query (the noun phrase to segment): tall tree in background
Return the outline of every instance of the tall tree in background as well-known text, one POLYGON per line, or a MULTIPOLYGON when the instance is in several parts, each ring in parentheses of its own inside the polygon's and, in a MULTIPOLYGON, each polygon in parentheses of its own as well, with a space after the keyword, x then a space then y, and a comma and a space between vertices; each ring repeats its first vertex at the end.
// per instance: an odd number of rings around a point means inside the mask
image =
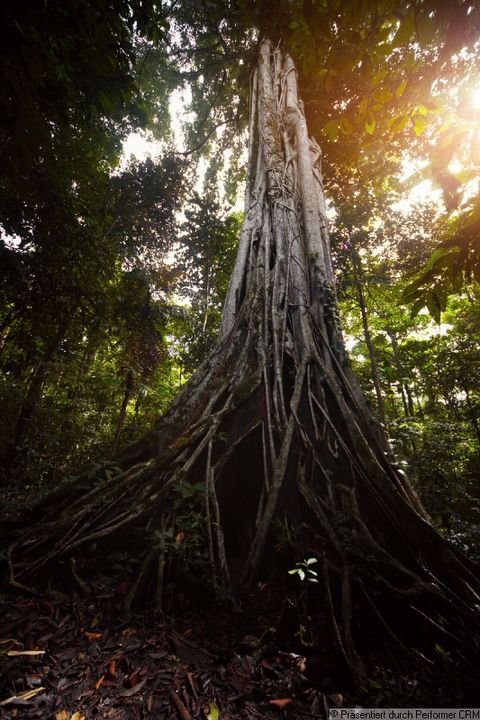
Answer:
POLYGON ((249 582, 272 572, 272 567, 285 572, 274 549, 281 539, 278 528, 287 527, 295 539, 288 551, 292 562, 310 556, 318 558, 318 585, 311 595, 311 610, 330 654, 328 662, 347 669, 355 681, 361 681, 379 653, 391 665, 431 667, 438 655, 472 671, 479 654, 480 622, 476 608, 480 587, 474 565, 455 550, 431 527, 411 487, 396 467, 377 422, 367 408, 347 363, 338 320, 322 183, 320 147, 308 133, 295 65, 282 46, 263 36, 252 81, 246 214, 224 311, 219 343, 150 434, 120 454, 121 473, 109 471, 102 481, 81 478, 42 510, 41 520, 9 539, 8 561, 12 585, 25 586, 56 568, 57 561, 82 556, 72 573, 86 572, 91 545, 101 541, 103 556, 127 546, 140 563, 126 601, 148 597, 160 604, 173 562, 169 540, 177 529, 182 497, 194 489, 205 516, 205 538, 212 585, 230 587, 240 577, 249 582))
MULTIPOLYGON (((60 424, 73 416, 71 398, 81 399, 84 377, 91 374, 92 361, 106 343, 107 327, 112 337, 124 266, 161 265, 172 237, 174 215, 181 204, 186 182, 185 162, 165 150, 162 160, 134 164, 117 172, 123 140, 131 130, 162 123, 169 105, 158 77, 153 94, 151 76, 142 86, 140 79, 144 58, 137 64, 138 55, 145 45, 158 49, 166 38, 167 8, 155 1, 96 0, 86 3, 63 2, 33 3, 22 0, 2 3, 0 10, 0 75, 2 89, 0 99, 0 149, 2 164, 0 183, 0 297, 1 369, 0 396, 5 412, 0 425, 0 471, 2 483, 13 485, 23 474, 10 470, 26 461, 23 478, 34 470, 28 458, 42 456, 48 466, 50 456, 62 466, 69 451, 59 452, 60 424)), ((79 426, 72 445, 84 447, 79 426)), ((143 321, 130 315, 131 324, 143 321)))

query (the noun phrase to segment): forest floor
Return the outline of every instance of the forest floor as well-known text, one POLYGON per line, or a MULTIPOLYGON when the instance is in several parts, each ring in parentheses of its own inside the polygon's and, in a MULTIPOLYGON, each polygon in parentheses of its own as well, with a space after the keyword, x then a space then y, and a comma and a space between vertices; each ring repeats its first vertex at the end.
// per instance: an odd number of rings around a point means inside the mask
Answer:
MULTIPOLYGON (((165 612, 124 613, 127 584, 122 582, 117 586, 99 583, 85 596, 52 594, 41 597, 0 595, 0 720, 294 720, 327 719, 330 709, 345 707, 447 707, 480 705, 480 689, 464 693, 463 678, 455 684, 448 667, 435 679, 418 676, 414 670, 405 675, 385 668, 380 657, 361 694, 352 692, 346 675, 336 675, 328 653, 307 642, 315 634, 311 618, 301 612, 285 589, 259 583, 253 592, 243 594, 236 607, 215 604, 206 584, 171 596, 165 612)), ((13 518, 25 499, 14 496, 14 506, 5 505, 7 519, 13 518)))
POLYGON ((366 693, 356 697, 346 690, 348 683, 333 679, 324 658, 306 647, 303 654, 298 638, 278 632, 286 614, 273 609, 284 604, 260 587, 240 609, 204 605, 194 607, 189 596, 178 595, 174 598, 168 615, 154 612, 124 616, 122 610, 126 588, 121 586, 113 590, 99 587, 88 597, 69 599, 62 595, 45 598, 4 598, 0 603, 0 719, 91 720, 101 718, 108 720, 294 720, 327 719, 330 707, 450 707, 440 693, 435 704, 422 700, 421 684, 412 676, 395 678, 384 670, 370 680, 366 693))
POLYGON ((313 666, 306 657, 279 646, 273 641, 276 618, 265 616, 255 602, 251 611, 213 608, 209 611, 193 611, 181 607, 183 599, 178 600, 175 616, 151 613, 122 618, 118 593, 99 590, 93 598, 69 600, 65 598, 3 600, 0 605, 0 719, 83 720, 102 718, 113 720, 147 719, 156 720, 191 720, 276 719, 303 720, 327 717, 329 707, 340 707, 346 699, 341 694, 322 690, 312 677, 313 666))

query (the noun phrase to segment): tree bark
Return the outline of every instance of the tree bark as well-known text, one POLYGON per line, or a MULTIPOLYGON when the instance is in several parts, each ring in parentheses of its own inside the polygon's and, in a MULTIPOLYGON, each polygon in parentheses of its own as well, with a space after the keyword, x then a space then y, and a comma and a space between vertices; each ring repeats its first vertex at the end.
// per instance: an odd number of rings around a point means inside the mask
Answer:
POLYGON ((80 555, 87 572, 90 545, 101 541, 104 558, 112 549, 126 548, 139 559, 139 571, 127 599, 161 598, 174 557, 168 555, 167 531, 179 532, 176 518, 191 505, 181 505, 185 486, 195 488, 197 505, 203 512, 210 570, 216 586, 271 576, 275 567, 284 578, 289 566, 282 565, 275 549, 281 540, 288 547, 290 564, 314 555, 321 569, 310 612, 319 631, 318 641, 329 654, 329 663, 344 666, 359 683, 378 658, 397 667, 433 666, 440 646, 463 666, 473 666, 479 656, 479 587, 475 565, 454 549, 432 528, 413 490, 396 467, 383 432, 366 405, 348 365, 338 321, 322 184, 320 148, 307 132, 294 63, 282 51, 263 40, 253 82, 247 210, 216 349, 191 378, 167 412, 147 436, 122 452, 116 460, 123 472, 90 479, 83 477, 36 512, 42 520, 10 538, 8 561, 11 583, 30 584, 51 571, 59 559, 80 555), (289 529, 290 544, 280 536, 282 527, 289 529))

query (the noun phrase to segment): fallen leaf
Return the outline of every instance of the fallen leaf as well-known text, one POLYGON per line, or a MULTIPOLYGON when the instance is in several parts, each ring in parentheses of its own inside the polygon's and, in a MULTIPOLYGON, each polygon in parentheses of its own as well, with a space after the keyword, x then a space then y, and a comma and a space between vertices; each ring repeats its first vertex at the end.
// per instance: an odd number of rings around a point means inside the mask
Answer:
POLYGON ((153 652, 149 653, 149 657, 152 659, 162 659, 168 656, 168 651, 159 651, 157 652, 153 652))
POLYGON ((97 681, 95 685, 95 689, 98 690, 98 688, 102 685, 105 678, 105 675, 102 675, 97 681))
POLYGON ((10 657, 23 656, 36 656, 45 654, 46 650, 25 650, 21 651, 11 650, 12 651, 7 651, 6 655, 10 657))
POLYGON ((292 700, 288 698, 283 698, 285 699, 274 699, 269 701, 270 704, 275 707, 281 710, 288 706, 292 701, 292 700))
POLYGON ((123 630, 122 631, 122 636, 126 636, 129 637, 137 634, 137 630, 131 627, 128 627, 123 630))
POLYGON ((296 666, 300 673, 304 673, 306 670, 306 658, 302 656, 299 656, 296 660, 296 666))
POLYGON ((185 534, 184 531, 181 531, 176 535, 175 542, 178 546, 179 545, 182 543, 185 538, 185 534))
POLYGON ((204 706, 203 711, 207 720, 218 720, 220 715, 219 716, 219 711, 218 706, 214 703, 209 703, 204 706))
POLYGON ((17 701, 26 701, 32 698, 39 693, 45 690, 45 687, 42 686, 33 690, 26 691, 17 695, 12 696, 0 702, 0 706, 6 705, 10 703, 13 703, 17 701))
POLYGON ((124 697, 129 697, 135 694, 141 690, 145 685, 147 681, 147 678, 145 678, 133 687, 125 690, 119 693, 119 696, 124 697))
POLYGON ((66 710, 62 710, 56 713, 55 714, 55 720, 69 720, 69 714, 66 710))
POLYGON ((81 715, 81 713, 77 711, 72 715, 71 714, 71 717, 69 712, 65 710, 64 710, 57 712, 55 715, 55 720, 85 720, 85 716, 81 715))
POLYGON ((97 640, 101 638, 103 633, 99 632, 93 632, 85 631, 85 635, 89 641, 92 641, 97 640))

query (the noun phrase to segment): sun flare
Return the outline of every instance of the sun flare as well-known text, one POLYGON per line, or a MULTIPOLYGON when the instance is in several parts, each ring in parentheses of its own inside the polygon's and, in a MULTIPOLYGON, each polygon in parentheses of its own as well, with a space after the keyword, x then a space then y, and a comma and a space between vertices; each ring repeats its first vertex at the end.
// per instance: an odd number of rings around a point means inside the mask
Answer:
POLYGON ((480 86, 476 86, 478 87, 473 88, 471 92, 470 97, 471 105, 476 109, 480 110, 480 86))

